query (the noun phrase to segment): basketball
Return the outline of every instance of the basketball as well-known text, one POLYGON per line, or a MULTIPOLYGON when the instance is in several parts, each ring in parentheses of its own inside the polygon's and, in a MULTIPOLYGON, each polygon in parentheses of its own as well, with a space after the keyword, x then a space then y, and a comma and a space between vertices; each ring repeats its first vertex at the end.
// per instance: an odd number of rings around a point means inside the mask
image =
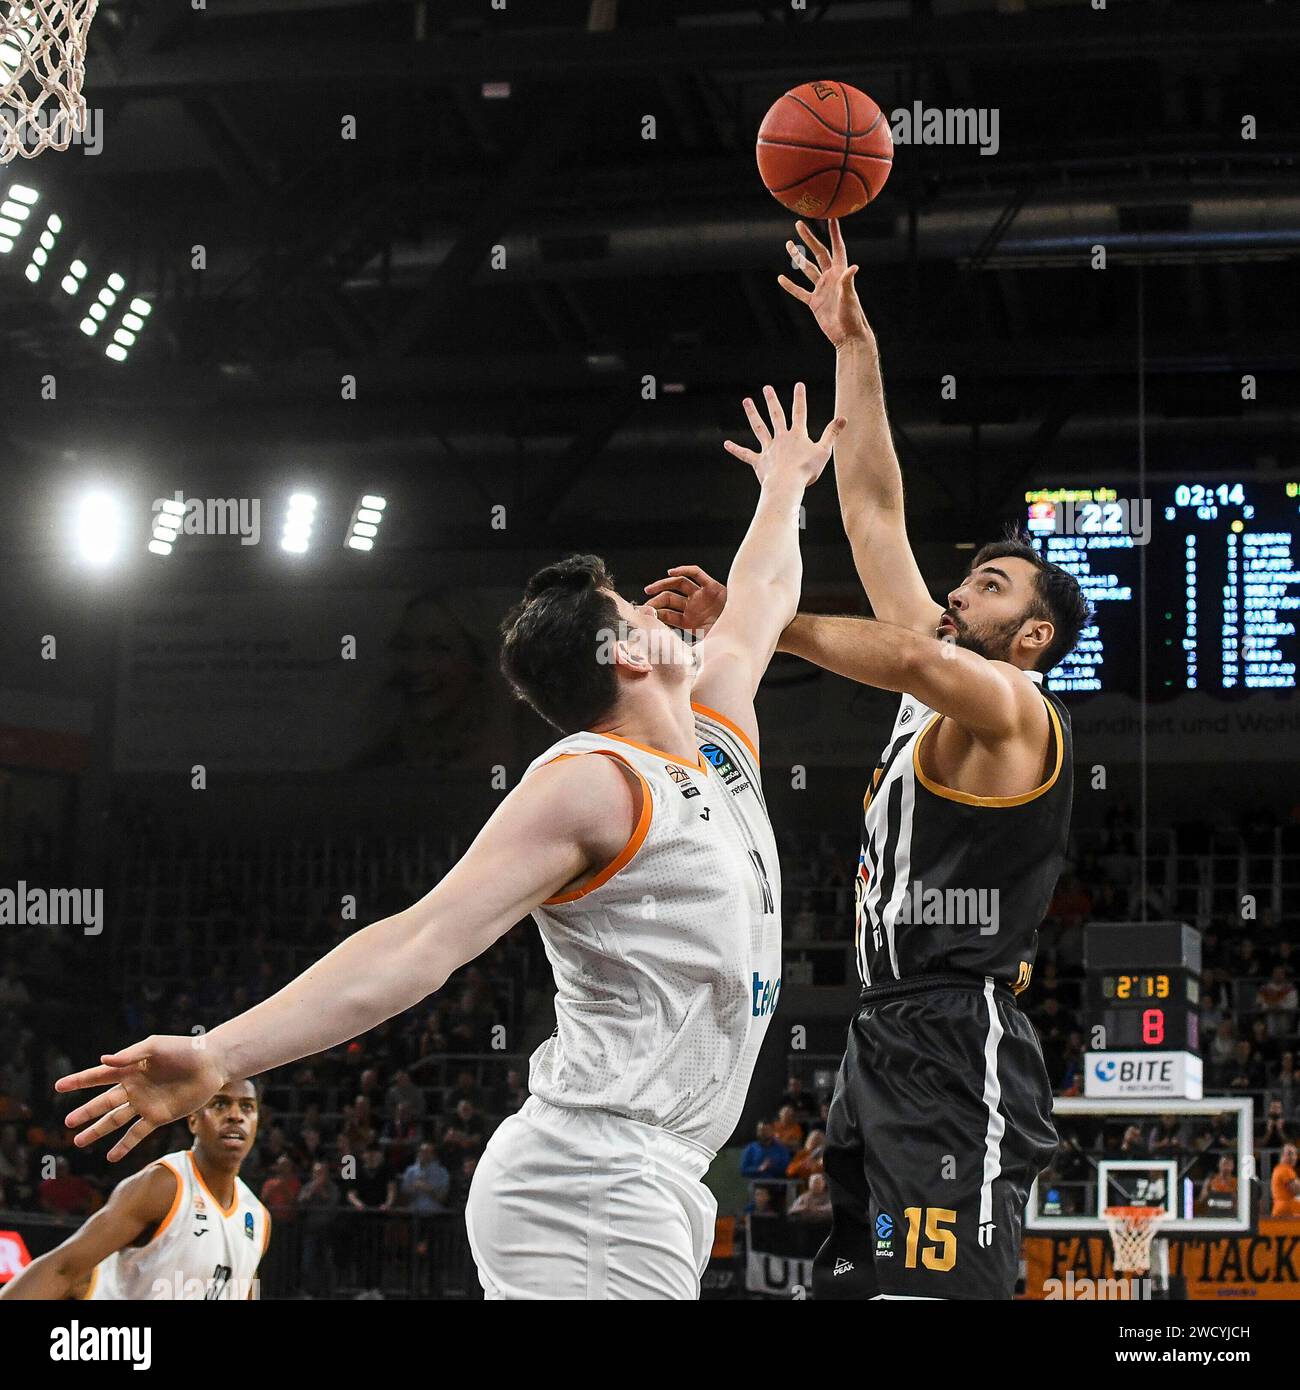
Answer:
POLYGON ((756 149, 759 172, 767 189, 786 208, 805 217, 840 218, 858 212, 876 197, 884 185, 892 165, 893 143, 888 122, 879 106, 863 92, 840 81, 816 81, 800 85, 780 97, 768 110, 759 128, 756 149))

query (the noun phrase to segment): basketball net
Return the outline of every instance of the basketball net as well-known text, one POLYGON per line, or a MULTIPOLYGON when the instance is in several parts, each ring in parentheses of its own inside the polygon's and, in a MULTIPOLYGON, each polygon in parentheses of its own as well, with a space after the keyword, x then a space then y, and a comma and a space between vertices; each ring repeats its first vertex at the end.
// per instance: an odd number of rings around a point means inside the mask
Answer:
POLYGON ((1104 1213, 1114 1248, 1113 1264, 1116 1272, 1146 1274, 1150 1268, 1152 1243, 1160 1225, 1170 1214, 1163 1207, 1129 1207, 1117 1206, 1106 1208, 1104 1213))
POLYGON ((87 106, 82 91, 85 72, 86 40, 99 0, 0 0, 0 166, 19 156, 34 158, 48 148, 66 150, 74 135, 85 129, 87 106))

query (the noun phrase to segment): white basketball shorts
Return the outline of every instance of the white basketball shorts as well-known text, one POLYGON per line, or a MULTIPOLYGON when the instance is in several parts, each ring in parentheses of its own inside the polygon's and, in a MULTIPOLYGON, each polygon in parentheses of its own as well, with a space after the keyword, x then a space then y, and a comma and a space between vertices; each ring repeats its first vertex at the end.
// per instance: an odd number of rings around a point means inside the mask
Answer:
POLYGON ((660 1129, 602 1111, 558 1108, 531 1096, 519 1113, 506 1119, 490 1139, 473 1178, 466 1213, 469 1242, 487 1300, 691 1300, 699 1298, 701 1277, 711 1252, 717 1204, 701 1180, 712 1158, 705 1149, 660 1129))

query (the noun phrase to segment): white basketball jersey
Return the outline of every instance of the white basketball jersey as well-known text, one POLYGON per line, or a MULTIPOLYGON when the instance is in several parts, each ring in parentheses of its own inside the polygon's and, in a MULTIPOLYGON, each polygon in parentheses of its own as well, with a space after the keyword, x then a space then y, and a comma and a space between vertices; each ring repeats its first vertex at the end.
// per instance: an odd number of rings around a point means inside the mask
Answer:
POLYGON ((761 790, 757 760, 747 740, 724 716, 694 705, 698 761, 691 763, 613 735, 583 732, 562 739, 531 765, 525 775, 560 757, 595 753, 618 758, 642 780, 643 809, 632 838, 615 860, 583 888, 548 901, 534 913, 556 981, 556 1032, 530 1059, 530 1090, 554 1106, 600 1109, 663 1128, 714 1153, 731 1136, 740 1114, 761 1043, 779 994, 781 965, 780 878, 777 851, 761 790))
POLYGON ((270 1214, 242 1179, 236 1178, 233 1205, 224 1210, 206 1185, 189 1149, 156 1160, 177 1177, 177 1192, 171 1207, 149 1243, 141 1247, 127 1247, 106 1258, 96 1269, 87 1298, 95 1300, 225 1300, 250 1298, 253 1280, 270 1236, 270 1214))

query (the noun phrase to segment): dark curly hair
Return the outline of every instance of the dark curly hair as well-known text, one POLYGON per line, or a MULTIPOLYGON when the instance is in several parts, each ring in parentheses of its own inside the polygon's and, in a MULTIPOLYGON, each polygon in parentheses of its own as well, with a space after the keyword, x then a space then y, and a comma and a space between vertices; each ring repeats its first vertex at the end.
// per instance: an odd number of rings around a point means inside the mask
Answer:
POLYGON ((998 558, 1017 558, 1025 561, 1036 569, 1035 594, 1023 613, 1024 618, 1050 620, 1054 629, 1053 639, 1039 658, 1035 669, 1045 673, 1053 668, 1073 650, 1084 627, 1092 618, 1092 608, 1074 577, 1057 565, 1044 559, 1018 527, 1012 523, 1007 529, 1004 539, 987 544, 975 555, 968 573, 998 558))

